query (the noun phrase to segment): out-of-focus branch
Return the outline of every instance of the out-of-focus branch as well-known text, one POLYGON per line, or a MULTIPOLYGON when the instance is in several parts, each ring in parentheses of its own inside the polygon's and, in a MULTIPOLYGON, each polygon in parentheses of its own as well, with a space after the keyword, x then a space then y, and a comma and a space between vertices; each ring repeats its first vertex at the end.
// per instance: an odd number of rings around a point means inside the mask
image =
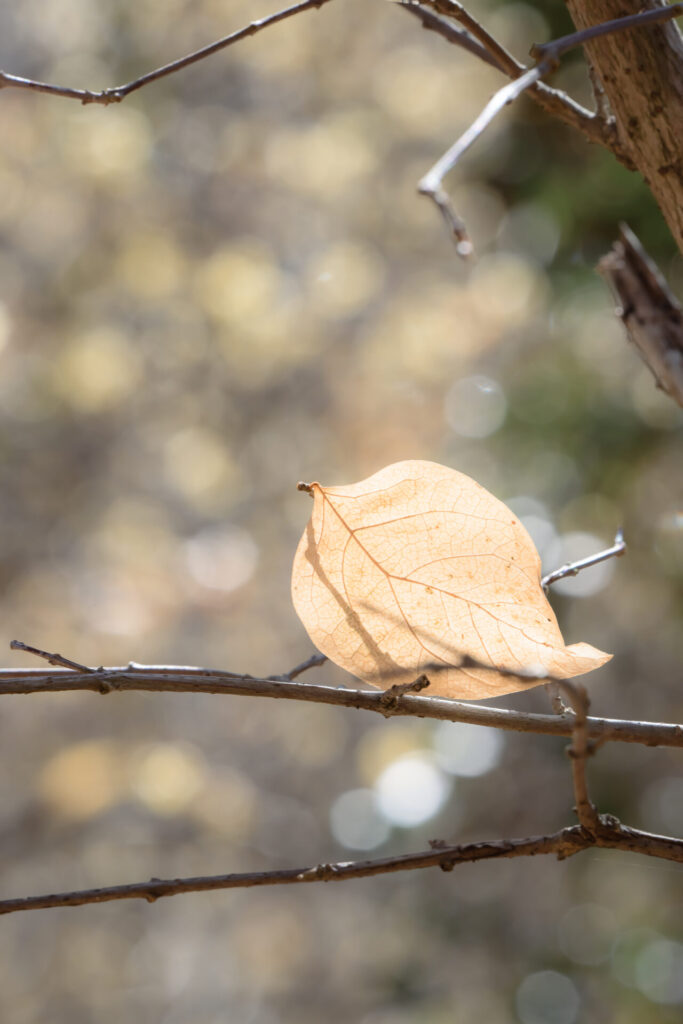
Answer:
POLYGON ((133 92, 155 81, 173 74, 257 33, 268 27, 295 15, 314 8, 319 8, 331 0, 303 0, 299 3, 253 22, 241 29, 185 56, 145 74, 123 85, 98 91, 65 87, 23 78, 0 70, 0 89, 12 87, 78 100, 83 104, 96 104, 107 105, 120 102, 133 92))
POLYGON ((626 225, 622 225, 618 239, 609 253, 599 261, 598 270, 610 285, 619 304, 617 312, 621 318, 629 338, 635 345, 639 354, 652 373, 658 386, 683 408, 683 310, 669 289, 657 267, 644 250, 636 236, 626 225))
MULTIPOLYGON (((366 710, 388 716, 409 716, 479 725, 519 732, 571 737, 573 728, 573 716, 527 713, 434 697, 423 697, 410 692, 399 695, 388 707, 384 692, 341 688, 284 680, 280 677, 266 679, 222 671, 186 666, 146 666, 132 663, 127 666, 74 671, 57 668, 53 672, 28 668, 0 669, 0 696, 45 693, 91 691, 102 695, 124 691, 203 693, 293 700, 366 710)), ((590 739, 598 742, 617 741, 654 746, 683 747, 683 725, 598 718, 589 718, 586 723, 590 739)), ((13 647, 40 652, 15 642, 13 647)), ((49 655, 53 660, 61 656, 49 655)))
POLYGON ((602 551, 582 559, 566 564, 543 577, 540 584, 545 589, 562 579, 576 576, 580 572, 585 569, 614 557, 621 557, 627 549, 622 530, 618 529, 613 545, 602 551))
POLYGON ((437 867, 445 871, 453 870, 457 865, 476 861, 553 854, 561 860, 588 848, 601 847, 625 850, 676 862, 683 863, 683 840, 654 835, 629 828, 605 816, 602 826, 594 836, 580 826, 569 827, 551 835, 518 839, 488 841, 459 845, 448 845, 441 841, 434 841, 430 850, 379 859, 351 862, 323 863, 303 868, 163 880, 154 878, 146 882, 0 901, 0 915, 29 910, 67 907, 129 899, 143 899, 151 903, 161 898, 185 893, 268 886, 342 881, 391 873, 437 867))

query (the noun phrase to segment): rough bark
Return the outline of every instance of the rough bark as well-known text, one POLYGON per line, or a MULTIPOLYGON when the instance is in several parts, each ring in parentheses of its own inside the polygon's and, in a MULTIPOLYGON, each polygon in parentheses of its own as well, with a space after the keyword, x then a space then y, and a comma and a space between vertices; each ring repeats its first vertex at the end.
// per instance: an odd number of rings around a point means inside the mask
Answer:
MULTIPOLYGON (((683 39, 675 21, 599 37, 586 45, 587 55, 602 84, 616 120, 617 137, 621 147, 648 184, 683 254, 683 39)), ((664 6, 657 0, 584 0, 566 0, 568 9, 578 30, 609 20, 664 6)))

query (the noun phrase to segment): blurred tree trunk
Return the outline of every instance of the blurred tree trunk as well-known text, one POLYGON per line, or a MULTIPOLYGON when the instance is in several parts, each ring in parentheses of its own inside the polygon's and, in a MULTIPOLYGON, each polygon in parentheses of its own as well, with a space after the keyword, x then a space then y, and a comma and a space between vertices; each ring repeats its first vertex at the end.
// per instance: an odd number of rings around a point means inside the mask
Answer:
MULTIPOLYGON (((642 174, 660 207, 679 248, 683 254, 683 39, 675 21, 649 26, 640 26, 632 30, 598 38, 586 44, 586 53, 603 87, 615 118, 619 142, 637 170, 642 174)), ((655 0, 576 0, 567 0, 567 6, 578 30, 612 19, 668 5, 655 0)))

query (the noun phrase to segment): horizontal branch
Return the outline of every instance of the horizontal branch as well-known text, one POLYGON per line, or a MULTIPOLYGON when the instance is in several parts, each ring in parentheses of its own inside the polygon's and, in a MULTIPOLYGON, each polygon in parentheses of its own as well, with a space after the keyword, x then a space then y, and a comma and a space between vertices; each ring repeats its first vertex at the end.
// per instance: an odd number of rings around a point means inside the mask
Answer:
MULTIPOLYGON (((0 695, 88 691, 103 694, 119 691, 175 692, 215 694, 295 700, 372 711, 386 716, 407 716, 466 723, 520 732, 570 737, 572 733, 573 716, 535 714, 406 693, 389 702, 382 691, 358 690, 278 679, 256 678, 252 676, 188 666, 148 666, 132 663, 128 666, 84 670, 55 669, 50 671, 28 668, 0 669, 0 695)), ((590 717, 587 721, 588 738, 597 742, 618 741, 654 746, 683 747, 683 725, 590 717)))
POLYGON ((551 854, 563 859, 588 848, 603 847, 623 850, 683 863, 683 840, 659 836, 624 827, 615 818, 605 815, 600 817, 594 835, 579 826, 568 827, 550 835, 518 839, 489 841, 450 846, 441 841, 434 841, 430 850, 380 859, 319 864, 311 867, 162 880, 155 878, 145 882, 59 893, 0 901, 0 914, 141 898, 151 903, 164 897, 194 892, 348 880, 392 873, 436 867, 448 872, 460 864, 484 860, 551 854))
POLYGON ((20 77, 0 71, 0 89, 11 87, 54 95, 59 97, 79 100, 83 104, 94 104, 107 105, 120 102, 130 94, 151 83, 175 73, 204 59, 268 27, 295 15, 314 8, 319 8, 330 0, 303 0, 293 6, 252 22, 241 29, 183 57, 153 70, 125 84, 100 91, 65 87, 20 77))

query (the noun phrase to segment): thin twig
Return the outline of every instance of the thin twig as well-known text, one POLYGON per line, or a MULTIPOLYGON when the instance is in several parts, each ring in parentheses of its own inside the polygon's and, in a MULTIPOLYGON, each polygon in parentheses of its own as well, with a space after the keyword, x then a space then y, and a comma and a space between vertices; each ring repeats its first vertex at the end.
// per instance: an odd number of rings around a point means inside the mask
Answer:
POLYGON ((585 569, 614 557, 620 557, 627 551, 622 529, 618 528, 613 545, 596 554, 567 564, 543 577, 541 583, 544 590, 560 580, 569 577, 573 577, 585 569))
POLYGON ((601 119, 606 123, 615 121, 606 92, 593 62, 588 54, 585 54, 588 73, 592 88, 596 106, 596 112, 601 119))
POLYGON ((547 43, 534 45, 530 52, 532 57, 539 61, 549 58, 555 60, 570 50, 581 46, 595 38, 609 34, 613 34, 651 24, 669 21, 683 15, 683 3, 678 3, 644 11, 604 22, 553 40, 547 43))
POLYGON ((510 77, 517 77, 526 70, 525 66, 516 60, 488 31, 480 22, 465 9, 463 5, 455 0, 422 0, 429 6, 433 7, 436 12, 458 21, 474 39, 478 41, 495 62, 496 66, 510 77))
MULTIPOLYGON (((512 731, 569 737, 572 733, 572 717, 527 713, 440 698, 405 694, 393 709, 382 705, 383 692, 332 687, 302 682, 287 682, 189 666, 148 666, 132 663, 127 666, 98 669, 87 674, 57 669, 52 672, 31 668, 0 669, 0 695, 90 691, 101 694, 121 691, 174 692, 214 694, 293 700, 366 710, 384 715, 417 717, 435 720, 462 722, 512 731)), ((683 725, 598 718, 590 718, 587 725, 590 738, 599 742, 616 741, 655 746, 683 747, 683 725)))
POLYGON ((0 89, 10 87, 29 90, 77 100, 84 104, 97 104, 106 105, 120 102, 129 95, 150 83, 173 74, 257 33, 270 26, 307 10, 319 8, 330 0, 303 0, 293 6, 252 22, 243 28, 185 56, 145 74, 125 84, 100 91, 70 88, 23 78, 0 71, 0 89))
POLYGON ((417 17, 421 22, 424 28, 435 32, 453 44, 458 46, 498 70, 504 70, 501 66, 498 59, 484 46, 465 31, 457 28, 450 22, 424 5, 430 1, 426 0, 422 3, 412 0, 398 0, 396 6, 417 17))
POLYGON ((481 113, 469 127, 419 182, 417 191, 433 200, 442 216, 453 232, 458 237, 456 226, 463 223, 455 212, 450 198, 442 186, 443 179, 451 171, 462 156, 480 136, 505 106, 511 102, 542 77, 550 68, 550 63, 541 63, 497 91, 481 113))
POLYGON ((16 640, 12 640, 9 645, 11 650, 20 650, 38 657, 52 665, 85 673, 91 673, 95 670, 65 657, 58 653, 51 653, 16 640))
POLYGON ((625 850, 676 862, 683 863, 683 840, 650 834, 623 826, 614 818, 603 816, 600 829, 593 836, 580 826, 568 827, 550 835, 517 839, 491 841, 447 846, 437 841, 430 850, 373 860, 317 864, 311 867, 247 873, 163 880, 154 878, 146 882, 0 901, 0 914, 132 899, 142 899, 152 902, 164 897, 193 892, 202 892, 228 889, 338 881, 436 867, 448 872, 460 864, 486 860, 553 854, 562 860, 588 848, 601 847, 625 850))
POLYGON ((276 678, 281 678, 285 681, 291 681, 309 669, 315 667, 319 667, 328 660, 326 655, 316 653, 289 671, 285 676, 276 678))
MULTIPOLYGON (((613 20, 571 34, 545 44, 532 47, 531 53, 537 63, 495 94, 478 117, 420 181, 418 185, 418 191, 432 200, 458 241, 464 233, 464 226, 443 186, 443 180, 469 148, 482 134, 504 107, 540 81, 544 76, 557 67, 560 56, 569 50, 599 36, 634 28, 677 17, 683 10, 683 2, 667 8, 661 8, 613 20)), ((462 255, 471 255, 471 246, 462 246, 459 241, 458 252, 462 255)))
POLYGON ((575 800, 575 810, 581 827, 592 836, 596 836, 600 823, 596 809, 589 797, 586 774, 586 759, 593 752, 588 736, 587 718, 589 706, 589 701, 585 688, 581 685, 566 680, 557 684, 571 704, 574 714, 574 720, 572 734, 572 743, 567 752, 572 761, 572 776, 575 800))
MULTIPOLYGON (((629 162, 619 145, 613 121, 604 121, 595 113, 584 107, 563 91, 538 81, 529 88, 528 95, 548 113, 581 132, 590 141, 604 146, 614 152, 622 162, 629 162)), ((480 25, 480 29, 495 44, 487 50, 465 32, 456 29, 450 22, 416 0, 399 0, 398 6, 417 17, 425 29, 434 31, 451 43, 460 46, 486 63, 495 67, 514 80, 529 69, 508 54, 509 60, 502 63, 492 54, 503 50, 480 25)))

